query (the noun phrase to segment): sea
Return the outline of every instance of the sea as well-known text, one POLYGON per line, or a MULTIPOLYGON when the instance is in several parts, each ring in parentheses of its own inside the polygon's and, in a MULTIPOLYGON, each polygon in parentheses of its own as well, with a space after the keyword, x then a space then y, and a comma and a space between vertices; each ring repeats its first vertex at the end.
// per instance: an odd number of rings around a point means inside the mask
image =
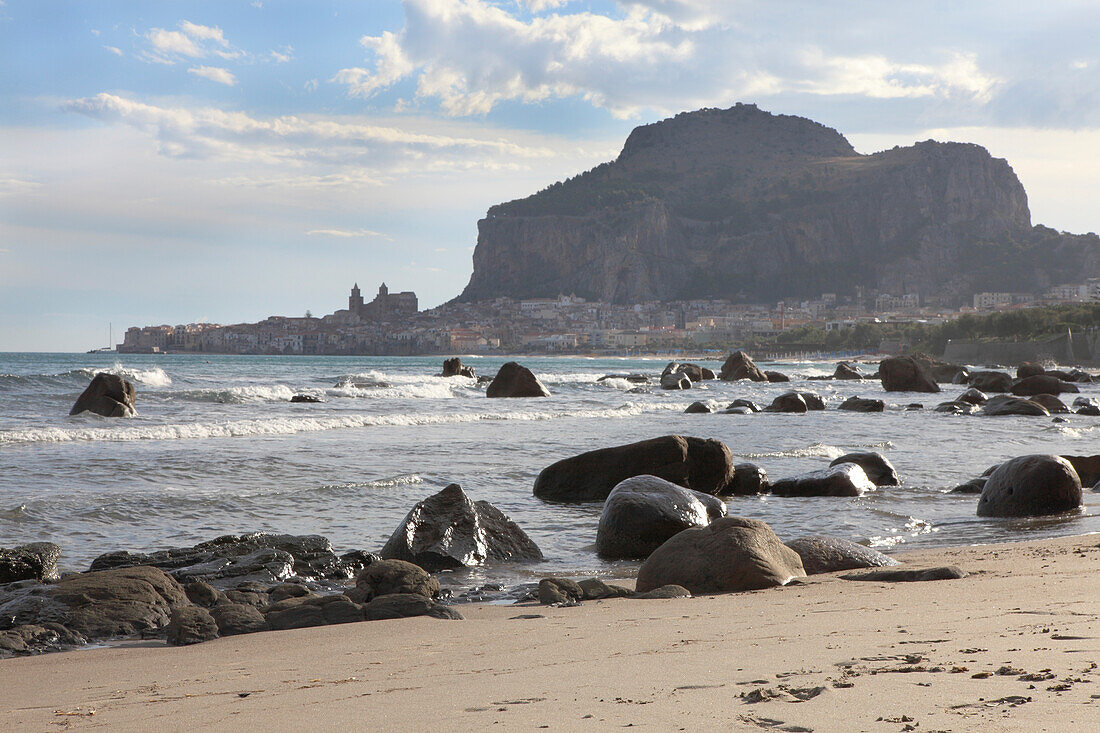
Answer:
MULTIPOLYGON (((639 564, 599 560, 593 547, 602 504, 563 505, 543 502, 532 495, 534 479, 548 464, 582 452, 672 434, 721 439, 738 462, 754 462, 775 479, 825 467, 831 459, 851 451, 880 451, 895 465, 904 483, 855 498, 734 497, 727 500, 729 514, 762 519, 784 540, 812 534, 847 538, 889 552, 902 549, 1007 542, 1100 532, 1100 495, 1086 488, 1083 511, 1047 519, 992 519, 975 516, 976 495, 951 493, 951 489, 1006 458, 1033 453, 1096 454, 1100 435, 1100 418, 1074 415, 1056 423, 1049 417, 991 417, 935 413, 931 408, 965 390, 961 385, 942 385, 942 394, 885 393, 878 381, 804 381, 808 376, 832 374, 834 360, 759 364, 789 374, 792 384, 707 381, 688 391, 662 391, 656 383, 668 358, 518 357, 553 393, 550 398, 488 399, 476 379, 440 376, 442 357, 367 357, 1 353, 0 358, 0 548, 47 540, 63 547, 62 570, 84 570, 97 555, 116 550, 145 551, 188 546, 226 534, 257 531, 325 535, 339 553, 355 549, 378 551, 415 503, 455 481, 475 500, 488 500, 519 524, 546 554, 542 563, 499 565, 445 573, 444 583, 457 590, 518 588, 548 574, 629 578, 639 564), (137 389, 137 417, 69 416, 70 407, 95 373, 121 374, 137 389), (817 391, 829 409, 805 414, 684 414, 689 404, 700 399, 722 407, 739 397, 764 405, 791 387, 817 391), (886 400, 885 413, 838 412, 836 405, 852 395, 886 400), (606 374, 648 374, 652 391, 638 394, 626 379, 597 380, 606 374), (296 393, 317 396, 320 403, 291 403, 296 393), (913 402, 923 403, 924 410, 905 410, 913 402)), ((509 357, 462 356, 480 375, 492 375, 509 357)), ((1100 384, 1081 384, 1084 396, 1100 397, 1100 384)), ((721 362, 717 353, 712 360, 692 360, 717 371, 721 362)))

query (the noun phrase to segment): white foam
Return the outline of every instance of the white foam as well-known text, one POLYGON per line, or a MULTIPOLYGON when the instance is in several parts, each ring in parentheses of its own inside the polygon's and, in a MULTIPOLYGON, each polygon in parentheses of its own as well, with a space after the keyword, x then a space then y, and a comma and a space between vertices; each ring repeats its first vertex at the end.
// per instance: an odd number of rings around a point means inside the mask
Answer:
POLYGON ((839 457, 846 452, 837 447, 823 444, 816 443, 808 446, 788 450, 762 453, 746 453, 737 455, 747 458, 786 458, 823 457, 832 459, 839 457))
POLYGON ((123 366, 120 362, 116 362, 110 369, 94 368, 85 368, 80 371, 90 379, 97 373, 104 372, 120 376, 132 382, 138 382, 147 386, 164 388, 172 384, 171 378, 159 367, 154 367, 150 369, 144 369, 123 366))
POLYGON ((222 403, 235 403, 288 401, 297 393, 281 383, 274 385, 250 385, 218 389, 203 389, 182 391, 172 395, 185 400, 222 403))

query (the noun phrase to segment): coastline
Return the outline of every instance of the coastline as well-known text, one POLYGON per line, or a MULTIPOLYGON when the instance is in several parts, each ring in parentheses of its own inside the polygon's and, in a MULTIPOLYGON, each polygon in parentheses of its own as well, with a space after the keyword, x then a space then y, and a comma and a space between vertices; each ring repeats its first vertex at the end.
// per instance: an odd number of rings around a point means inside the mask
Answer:
POLYGON ((489 727, 572 729, 580 726, 760 730, 1083 730, 1100 720, 1100 625, 1095 612, 1100 593, 1100 537, 1088 535, 1028 542, 908 551, 895 555, 909 566, 958 565, 970 575, 958 580, 900 583, 846 581, 833 574, 810 576, 805 583, 761 591, 689 599, 588 601, 577 607, 462 605, 465 622, 416 618, 234 636, 180 649, 151 641, 0 661, 6 684, 0 687, 0 706, 13 728, 206 729, 251 726, 290 730, 363 728, 422 729, 446 724, 462 731, 489 727))

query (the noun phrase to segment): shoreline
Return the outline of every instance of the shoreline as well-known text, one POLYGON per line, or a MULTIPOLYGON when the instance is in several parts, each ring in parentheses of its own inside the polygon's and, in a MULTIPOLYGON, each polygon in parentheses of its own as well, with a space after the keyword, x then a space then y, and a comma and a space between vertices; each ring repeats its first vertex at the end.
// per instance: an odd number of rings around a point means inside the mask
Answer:
POLYGON ((970 574, 963 579, 907 583, 855 582, 825 573, 782 588, 689 599, 587 601, 576 607, 480 604, 458 605, 467 620, 401 619, 234 636, 184 648, 148 641, 0 661, 7 682, 0 690, 0 707, 15 728, 203 729, 261 725, 283 730, 350 727, 422 729, 444 721, 460 731, 487 727, 571 729, 582 726, 758 730, 1083 730, 1100 718, 1100 626, 1095 607, 1100 595, 1100 544, 1094 534, 1033 541, 906 551, 894 555, 914 567, 955 564, 970 574))

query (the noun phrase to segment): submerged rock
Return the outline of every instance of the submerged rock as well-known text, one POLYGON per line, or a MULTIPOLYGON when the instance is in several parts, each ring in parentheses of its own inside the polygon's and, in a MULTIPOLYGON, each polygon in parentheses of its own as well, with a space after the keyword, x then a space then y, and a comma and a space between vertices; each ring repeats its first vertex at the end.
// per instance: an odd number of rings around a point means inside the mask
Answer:
POLYGON ((660 379, 660 385, 662 389, 669 390, 682 390, 691 389, 692 383, 689 377, 685 374, 681 372, 673 372, 675 373, 665 374, 660 379))
POLYGON ((529 369, 515 362, 508 362, 502 366, 487 388, 486 397, 493 398, 550 397, 550 392, 529 369))
POLYGON ((876 489, 875 485, 869 478, 861 466, 854 463, 843 463, 827 468, 772 482, 771 489, 773 495, 798 497, 821 496, 855 497, 876 489))
POLYGON ((989 399, 982 407, 982 414, 989 416, 1023 415, 1038 416, 1050 416, 1049 411, 1041 405, 1030 400, 1010 397, 1003 395, 997 395, 989 399))
POLYGON ((136 391, 130 382, 117 375, 102 372, 95 375, 88 386, 75 402, 69 414, 74 415, 88 411, 107 417, 130 417, 137 414, 135 405, 136 391))
POLYGON ((1064 381, 1049 374, 1037 375, 1020 380, 1013 385, 1010 390, 1013 394, 1021 396, 1032 396, 1042 394, 1056 395, 1062 393, 1076 393, 1080 391, 1076 384, 1064 381))
POLYGON ((833 460, 829 466, 834 466, 847 463, 859 465, 864 471, 868 478, 877 486, 896 486, 901 484, 895 468, 886 457, 879 453, 870 451, 860 451, 845 454, 833 460))
POLYGON ((770 492, 770 484, 767 474, 763 468, 751 463, 743 463, 735 465, 733 480, 727 484, 720 495, 725 496, 742 496, 766 494, 770 492))
POLYGON ((837 409, 842 410, 867 413, 872 412, 883 412, 885 408, 885 403, 881 400, 865 398, 861 398, 856 395, 847 399, 839 405, 837 409))

